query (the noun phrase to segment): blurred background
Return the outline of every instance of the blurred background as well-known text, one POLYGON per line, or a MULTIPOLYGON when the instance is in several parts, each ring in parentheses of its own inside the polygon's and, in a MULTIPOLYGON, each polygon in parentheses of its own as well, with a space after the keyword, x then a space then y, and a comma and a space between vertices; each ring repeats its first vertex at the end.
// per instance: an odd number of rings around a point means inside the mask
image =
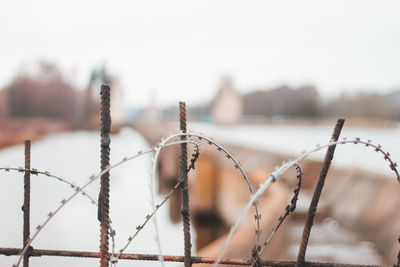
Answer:
MULTIPOLYGON (((69 177, 77 182, 99 169, 98 141, 100 89, 102 83, 110 84, 112 94, 111 111, 113 126, 112 161, 116 162, 123 157, 153 145, 161 138, 178 131, 178 101, 185 101, 188 107, 188 128, 213 137, 234 152, 249 172, 254 172, 253 182, 258 183, 267 177, 258 171, 270 171, 283 160, 300 155, 301 151, 328 142, 337 117, 345 117, 346 121, 342 136, 374 140, 390 152, 394 161, 400 160, 400 33, 399 2, 370 0, 322 2, 318 1, 287 1, 279 2, 253 1, 205 1, 190 3, 183 1, 122 1, 113 3, 106 1, 5 1, 0 2, 0 167, 23 165, 23 140, 31 139, 38 154, 33 156, 33 165, 69 177), (68 162, 75 170, 56 162, 68 162)), ((396 241, 400 228, 397 222, 400 215, 394 204, 383 211, 379 208, 388 202, 400 203, 398 191, 393 191, 394 176, 384 159, 371 150, 345 146, 338 148, 334 163, 336 181, 327 193, 314 247, 309 253, 311 260, 362 263, 393 263, 399 247, 396 241), (349 203, 362 202, 356 206, 343 204, 350 196, 349 203), (385 232, 379 226, 384 222, 389 222, 385 232), (368 198, 372 193, 379 201, 368 198)), ((211 256, 234 219, 236 213, 222 208, 233 195, 220 193, 231 186, 231 192, 238 192, 236 185, 223 186, 233 166, 219 160, 216 152, 207 146, 192 180, 201 189, 193 191, 194 250, 211 256), (213 177, 220 185, 210 183, 209 179, 200 177, 213 177)), ((283 232, 288 233, 279 238, 288 249, 282 254, 271 249, 265 257, 278 259, 294 259, 297 254, 302 223, 324 152, 313 154, 305 164, 306 186, 302 202, 304 207, 283 232)), ((179 150, 170 149, 161 158, 156 189, 161 193, 167 193, 176 180, 178 163, 170 157, 177 158, 179 150)), ((19 188, 18 194, 2 193, 0 209, 9 210, 5 203, 22 203, 22 180, 8 173, 1 178, 2 188, 19 188)), ((170 236, 180 235, 181 229, 171 221, 179 222, 180 198, 175 195, 163 217, 170 236)), ((16 214, 7 218, 8 238, 0 238, 0 247, 20 247, 20 227, 14 223, 22 219, 16 214)), ((284 197, 273 216, 265 224, 267 234, 283 209, 295 180, 286 177, 277 194, 284 197)), ((91 237, 77 231, 77 238, 90 239, 81 249, 98 250, 97 220, 93 219, 85 228, 97 229, 91 237)), ((149 253, 156 253, 153 234, 150 229, 138 247, 149 253)), ((119 215, 125 232, 136 227, 126 222, 135 219, 134 212, 119 215)), ((235 244, 229 256, 249 257, 251 247, 239 248, 235 244)), ((44 189, 57 192, 52 198, 55 202, 68 192, 45 184, 44 189)), ((67 243, 60 242, 60 248, 76 249, 76 238, 67 243)), ((147 176, 150 164, 140 165, 138 176, 147 176)), ((37 247, 58 247, 45 238, 37 247)), ((173 254, 183 254, 183 244, 168 251, 173 254)), ((14 262, 16 258, 0 256, 0 262, 14 262)), ((36 203, 40 206, 48 204, 49 199, 42 197, 36 203)), ((61 230, 48 231, 49 238, 61 230)), ((239 211, 243 203, 239 201, 235 210, 239 211)), ((129 170, 115 175, 128 176, 129 170)), ((71 220, 71 216, 59 221, 71 220)))

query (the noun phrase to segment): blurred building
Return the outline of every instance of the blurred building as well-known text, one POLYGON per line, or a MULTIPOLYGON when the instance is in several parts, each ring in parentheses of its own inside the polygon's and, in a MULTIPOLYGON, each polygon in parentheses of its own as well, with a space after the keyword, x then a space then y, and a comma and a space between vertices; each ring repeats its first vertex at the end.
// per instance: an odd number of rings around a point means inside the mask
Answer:
POLYGON ((155 91, 152 91, 149 98, 149 102, 148 106, 144 109, 143 114, 143 115, 140 121, 143 123, 149 124, 153 124, 159 122, 162 118, 162 113, 157 104, 157 95, 155 91))
POLYGON ((119 126, 126 122, 127 117, 124 100, 124 93, 122 88, 117 77, 108 73, 108 72, 103 65, 101 68, 92 70, 90 77, 88 86, 85 93, 85 99, 83 104, 83 108, 85 111, 86 116, 86 120, 97 116, 99 111, 100 95, 100 89, 102 84, 109 84, 111 91, 111 99, 110 108, 112 123, 115 126, 119 126))
POLYGON ((211 110, 211 114, 213 118, 214 122, 221 124, 232 124, 240 122, 242 115, 243 107, 243 103, 241 95, 234 90, 233 85, 232 79, 229 77, 224 77, 221 82, 219 90, 212 104, 211 110))
POLYGON ((115 125, 120 125, 126 122, 127 117, 126 112, 124 100, 124 93, 117 78, 115 77, 110 77, 109 82, 109 83, 111 90, 111 104, 110 102, 111 107, 110 107, 112 122, 115 125))
POLYGON ((7 116, 9 112, 8 111, 8 100, 7 91, 5 90, 1 90, 0 93, 0 117, 5 117, 7 116))

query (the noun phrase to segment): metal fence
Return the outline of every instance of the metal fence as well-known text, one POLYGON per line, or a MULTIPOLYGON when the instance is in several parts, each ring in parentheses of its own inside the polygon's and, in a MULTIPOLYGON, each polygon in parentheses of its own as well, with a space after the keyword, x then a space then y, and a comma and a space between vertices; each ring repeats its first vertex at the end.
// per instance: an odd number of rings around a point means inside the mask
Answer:
MULTIPOLYGON (((24 203, 22 208, 23 214, 23 248, 0 248, 0 254, 9 256, 14 255, 21 255, 20 261, 15 266, 19 266, 22 260, 24 267, 29 267, 29 257, 52 256, 73 257, 100 258, 100 267, 107 267, 111 264, 115 264, 117 260, 133 260, 160 261, 160 255, 144 254, 134 254, 124 253, 114 254, 109 252, 109 239, 113 234, 110 224, 109 211, 109 190, 110 180, 109 171, 111 167, 109 162, 110 148, 110 129, 111 125, 110 106, 110 87, 102 84, 101 91, 101 172, 101 186, 98 201, 98 219, 100 223, 100 252, 35 249, 30 245, 32 240, 30 229, 30 178, 32 174, 36 175, 41 172, 30 167, 30 148, 31 144, 29 140, 25 142, 25 168, 1 168, 7 170, 16 170, 24 173, 24 203)), ((338 119, 331 138, 331 143, 328 147, 320 174, 309 209, 303 232, 298 256, 296 261, 273 261, 260 258, 262 247, 256 244, 252 251, 247 259, 206 257, 191 256, 190 215, 189 209, 188 172, 187 146, 186 123, 186 106, 184 102, 179 102, 179 112, 180 128, 182 132, 180 144, 181 148, 179 179, 175 189, 180 186, 182 194, 182 206, 181 211, 183 220, 184 238, 184 256, 161 255, 164 261, 183 262, 185 267, 189 267, 196 263, 213 264, 219 260, 219 264, 259 266, 361 266, 376 266, 374 265, 364 265, 310 262, 305 259, 308 242, 321 193, 339 138, 340 133, 344 123, 344 119, 338 119)), ((295 210, 297 198, 301 184, 301 169, 298 173, 299 183, 295 191, 295 195, 291 202, 286 208, 274 232, 276 232, 286 216, 295 210)), ((398 178, 397 166, 390 158, 390 154, 381 150, 380 146, 376 146, 368 142, 363 142, 357 139, 351 142, 359 142, 372 147, 377 151, 383 153, 386 160, 389 160, 391 169, 395 172, 398 178)), ((198 157, 197 152, 189 165, 192 166, 198 157)), ((400 267, 400 252, 398 253, 398 262, 392 266, 400 267)), ((83 188, 72 185, 77 192, 82 192, 83 188)), ((270 238, 264 244, 264 248, 268 243, 270 238)), ((272 183, 276 179, 272 176, 272 183)), ((49 214, 50 218, 55 214, 49 214)), ((232 156, 227 154, 228 158, 232 156)), ((41 173, 46 175, 50 173, 41 173)))

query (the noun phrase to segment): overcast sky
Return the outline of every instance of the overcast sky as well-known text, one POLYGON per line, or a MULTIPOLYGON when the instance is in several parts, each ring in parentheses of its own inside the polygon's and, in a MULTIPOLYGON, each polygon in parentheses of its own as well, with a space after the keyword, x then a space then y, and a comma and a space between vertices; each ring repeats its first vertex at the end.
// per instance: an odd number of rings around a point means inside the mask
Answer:
POLYGON ((324 97, 333 96, 344 90, 378 90, 383 93, 400 87, 400 1, 365 0, 349 1, 236 1, 232 0, 170 1, 163 0, 155 1, 55 1, 51 0, 31 1, 1 0, 0 8, 0 88, 10 82, 17 72, 33 62, 40 60, 55 61, 81 88, 87 84, 90 69, 105 63, 110 72, 118 76, 125 91, 127 105, 144 107, 154 95, 156 100, 161 105, 173 104, 180 100, 185 100, 191 105, 212 100, 222 75, 231 75, 238 90, 243 93, 256 88, 287 84, 295 86, 310 84, 317 86, 324 97))

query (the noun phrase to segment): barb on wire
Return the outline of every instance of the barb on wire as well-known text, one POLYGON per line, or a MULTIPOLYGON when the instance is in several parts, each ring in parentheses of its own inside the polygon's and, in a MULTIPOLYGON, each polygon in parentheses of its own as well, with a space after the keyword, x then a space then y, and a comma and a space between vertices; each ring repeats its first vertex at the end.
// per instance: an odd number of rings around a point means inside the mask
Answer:
POLYGON ((200 154, 200 146, 198 144, 195 146, 195 150, 193 154, 192 152, 192 157, 190 161, 190 164, 187 170, 188 172, 192 169, 193 171, 195 168, 195 164, 200 154))
POLYGON ((300 165, 296 163, 295 166, 297 174, 297 178, 298 182, 296 187, 293 192, 294 194, 290 202, 286 207, 285 209, 285 213, 281 216, 279 217, 277 226, 275 228, 271 233, 270 235, 264 243, 258 253, 259 257, 266 247, 267 247, 286 218, 289 215, 295 211, 298 198, 301 186, 303 174, 302 170, 300 165))
POLYGON ((251 196, 249 201, 245 207, 242 211, 234 225, 231 228, 228 236, 221 248, 220 253, 214 265, 216 267, 219 263, 223 256, 231 240, 233 235, 236 231, 238 227, 249 210, 254 202, 269 188, 269 186, 279 179, 283 173, 296 164, 303 160, 311 154, 325 148, 336 145, 341 144, 363 144, 367 147, 371 147, 377 152, 383 154, 385 160, 389 161, 390 165, 390 169, 395 173, 398 181, 400 182, 400 176, 397 169, 397 165, 390 157, 390 153, 383 151, 381 146, 373 144, 371 140, 364 141, 357 137, 353 140, 349 140, 346 138, 340 141, 332 141, 327 144, 323 145, 318 145, 312 149, 308 151, 304 151, 300 156, 293 160, 290 160, 279 167, 275 171, 270 174, 265 182, 261 183, 257 191, 251 196))

